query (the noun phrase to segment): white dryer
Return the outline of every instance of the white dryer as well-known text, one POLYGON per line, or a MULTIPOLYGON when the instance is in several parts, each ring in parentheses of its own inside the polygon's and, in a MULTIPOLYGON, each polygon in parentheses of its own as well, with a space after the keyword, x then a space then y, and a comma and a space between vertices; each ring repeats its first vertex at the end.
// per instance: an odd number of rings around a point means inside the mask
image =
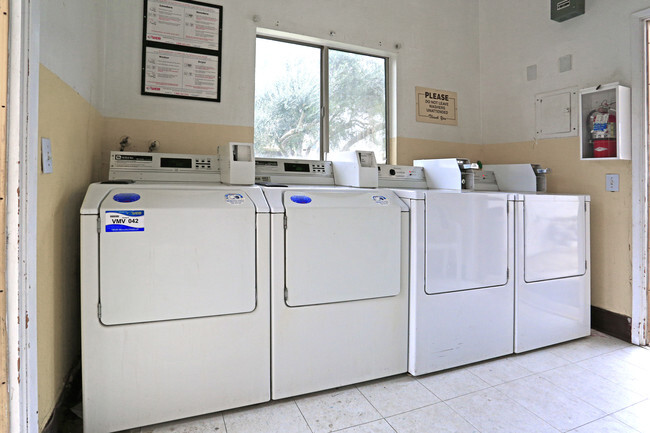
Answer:
POLYGON ((393 192, 386 190, 335 187, 331 161, 288 160, 257 158, 256 163, 256 180, 267 184, 262 188, 271 208, 271 395, 274 400, 402 373, 407 370, 408 276, 408 208, 393 192))
POLYGON ((504 164, 500 165, 484 165, 484 170, 494 171, 500 190, 513 190, 525 188, 525 192, 517 194, 516 223, 515 350, 518 353, 590 335, 590 197, 586 195, 568 195, 542 194, 546 187, 544 176, 547 171, 534 164, 504 164))
POLYGON ((439 176, 426 176, 424 167, 380 165, 379 186, 392 188, 410 207, 410 236, 409 373, 416 376, 513 353, 514 290, 514 195, 497 192, 476 193, 461 189, 466 180, 471 180, 471 170, 462 170, 467 161, 455 159, 415 161, 430 170, 434 164, 439 176), (433 185, 444 186, 451 189, 428 189, 433 185), (448 168, 449 176, 443 174, 448 168))
POLYGON ((115 431, 267 401, 270 397, 270 344, 269 265, 270 223, 269 208, 259 187, 251 186, 231 186, 218 183, 216 159, 211 156, 116 152, 111 155, 112 179, 117 169, 131 178, 148 181, 115 180, 90 185, 81 208, 81 300, 84 431, 89 433, 115 431))

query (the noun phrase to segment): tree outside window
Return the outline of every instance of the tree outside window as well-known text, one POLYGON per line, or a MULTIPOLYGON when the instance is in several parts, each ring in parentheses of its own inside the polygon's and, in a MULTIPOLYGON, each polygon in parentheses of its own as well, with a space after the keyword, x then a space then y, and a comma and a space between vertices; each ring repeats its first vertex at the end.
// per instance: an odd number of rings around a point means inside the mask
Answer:
POLYGON ((333 152, 351 150, 374 150, 378 162, 386 162, 387 138, 387 124, 386 75, 387 59, 368 55, 258 37, 257 42, 255 108, 255 156, 268 157, 321 159, 323 152, 333 152))

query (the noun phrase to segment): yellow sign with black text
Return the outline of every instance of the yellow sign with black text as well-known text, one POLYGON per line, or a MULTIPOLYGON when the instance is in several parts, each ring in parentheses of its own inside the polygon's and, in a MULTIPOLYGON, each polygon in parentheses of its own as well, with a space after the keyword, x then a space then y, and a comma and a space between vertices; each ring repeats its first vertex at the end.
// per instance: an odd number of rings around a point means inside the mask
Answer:
POLYGON ((448 91, 420 87, 416 87, 416 121, 457 126, 458 125, 457 100, 457 93, 448 91))

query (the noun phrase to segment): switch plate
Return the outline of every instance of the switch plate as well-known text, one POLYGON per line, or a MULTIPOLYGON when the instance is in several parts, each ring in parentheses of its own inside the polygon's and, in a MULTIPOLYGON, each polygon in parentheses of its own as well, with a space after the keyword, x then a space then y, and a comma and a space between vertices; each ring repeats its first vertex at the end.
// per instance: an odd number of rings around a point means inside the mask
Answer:
POLYGON ((606 174, 606 191, 614 192, 618 192, 619 190, 619 175, 617 174, 606 174))
POLYGON ((50 139, 46 138, 42 138, 42 171, 45 175, 53 172, 53 161, 51 144, 50 139))
POLYGON ((573 55, 570 54, 563 56, 558 59, 559 71, 560 73, 570 71, 572 68, 572 56, 573 55))

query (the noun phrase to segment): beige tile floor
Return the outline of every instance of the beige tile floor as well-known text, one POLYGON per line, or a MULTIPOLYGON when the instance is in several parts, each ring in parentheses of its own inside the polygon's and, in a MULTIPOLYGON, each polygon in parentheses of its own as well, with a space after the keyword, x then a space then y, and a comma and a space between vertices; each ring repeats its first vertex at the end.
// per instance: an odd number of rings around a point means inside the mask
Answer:
POLYGON ((189 432, 236 433, 321 433, 334 431, 348 433, 449 433, 538 432, 617 433, 650 432, 650 349, 637 347, 597 332, 593 332, 590 337, 519 355, 514 355, 461 368, 414 378, 406 374, 319 393, 133 430, 140 433, 189 432))

